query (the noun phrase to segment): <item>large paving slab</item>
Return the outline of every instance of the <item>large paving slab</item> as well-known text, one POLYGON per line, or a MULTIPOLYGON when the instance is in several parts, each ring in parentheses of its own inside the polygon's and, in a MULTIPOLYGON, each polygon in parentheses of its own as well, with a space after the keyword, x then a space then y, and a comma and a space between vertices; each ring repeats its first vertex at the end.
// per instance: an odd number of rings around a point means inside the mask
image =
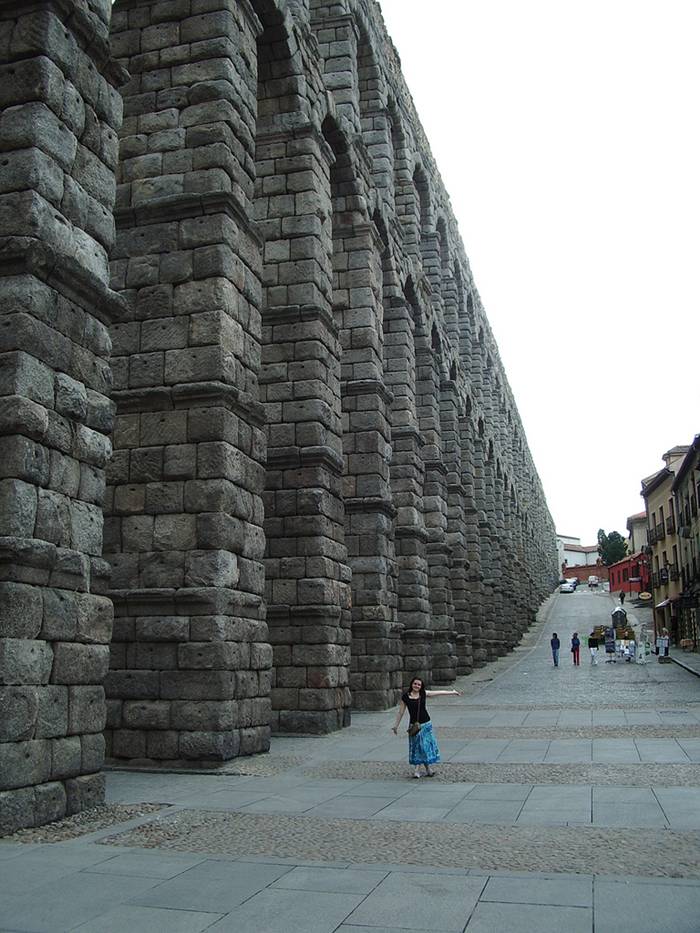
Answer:
POLYGON ((465 696, 429 704, 444 758, 436 779, 413 781, 406 760, 406 742, 390 733, 394 712, 357 714, 349 731, 317 738, 275 737, 270 754, 205 773, 109 772, 108 797, 113 804, 162 803, 167 807, 68 841, 37 845, 38 831, 0 843, 0 930, 167 931, 230 930, 386 933, 410 928, 414 931, 484 933, 655 931, 697 933, 700 910, 700 715, 700 679, 672 665, 608 665, 552 668, 547 645, 550 628, 566 634, 568 624, 586 630, 578 615, 609 611, 610 600, 576 594, 575 601, 555 600, 549 622, 527 636, 531 647, 499 660, 463 682, 465 696))

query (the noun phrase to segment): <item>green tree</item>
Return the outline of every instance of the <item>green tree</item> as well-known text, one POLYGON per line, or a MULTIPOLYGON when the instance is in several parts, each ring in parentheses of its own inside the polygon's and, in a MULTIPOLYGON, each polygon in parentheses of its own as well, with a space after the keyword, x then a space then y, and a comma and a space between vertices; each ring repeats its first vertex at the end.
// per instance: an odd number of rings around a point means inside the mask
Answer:
POLYGON ((624 558, 627 552, 627 544, 625 538, 618 531, 613 531, 608 535, 603 529, 599 529, 597 534, 598 546, 598 552, 604 564, 609 566, 624 558))

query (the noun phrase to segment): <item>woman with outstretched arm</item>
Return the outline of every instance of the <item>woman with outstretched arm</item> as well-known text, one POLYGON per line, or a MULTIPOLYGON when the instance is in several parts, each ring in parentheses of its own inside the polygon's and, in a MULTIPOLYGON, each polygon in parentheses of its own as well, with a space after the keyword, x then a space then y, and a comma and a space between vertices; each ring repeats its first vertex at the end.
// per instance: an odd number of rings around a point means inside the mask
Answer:
POLYGON ((420 767, 425 768, 425 777, 433 777, 435 773, 431 766, 440 761, 440 752, 433 732, 431 719, 426 707, 426 697, 447 696, 461 696, 460 692, 454 689, 426 690, 423 679, 415 676, 411 682, 409 689, 402 695, 395 723, 391 730, 398 735, 398 728, 405 711, 408 710, 409 718, 408 738, 409 742, 409 763, 414 766, 413 777, 418 780, 421 776, 420 767))

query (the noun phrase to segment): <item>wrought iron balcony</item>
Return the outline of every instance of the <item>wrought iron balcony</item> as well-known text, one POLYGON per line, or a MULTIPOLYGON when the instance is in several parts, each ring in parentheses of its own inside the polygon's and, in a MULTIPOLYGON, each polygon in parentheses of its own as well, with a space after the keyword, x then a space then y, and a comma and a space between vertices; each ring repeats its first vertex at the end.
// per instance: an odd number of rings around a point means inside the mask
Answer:
POLYGON ((656 525, 655 532, 656 530, 656 537, 657 541, 663 540, 665 538, 666 534, 665 528, 663 522, 661 522, 656 525))

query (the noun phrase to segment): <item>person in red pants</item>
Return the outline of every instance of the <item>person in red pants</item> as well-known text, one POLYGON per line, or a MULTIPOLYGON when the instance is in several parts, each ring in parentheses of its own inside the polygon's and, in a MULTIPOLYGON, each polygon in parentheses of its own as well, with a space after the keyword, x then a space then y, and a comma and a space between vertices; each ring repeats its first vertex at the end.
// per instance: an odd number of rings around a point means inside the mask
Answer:
POLYGON ((577 632, 574 632, 571 642, 571 650, 573 658, 573 664, 578 667, 580 663, 580 640, 577 632))

